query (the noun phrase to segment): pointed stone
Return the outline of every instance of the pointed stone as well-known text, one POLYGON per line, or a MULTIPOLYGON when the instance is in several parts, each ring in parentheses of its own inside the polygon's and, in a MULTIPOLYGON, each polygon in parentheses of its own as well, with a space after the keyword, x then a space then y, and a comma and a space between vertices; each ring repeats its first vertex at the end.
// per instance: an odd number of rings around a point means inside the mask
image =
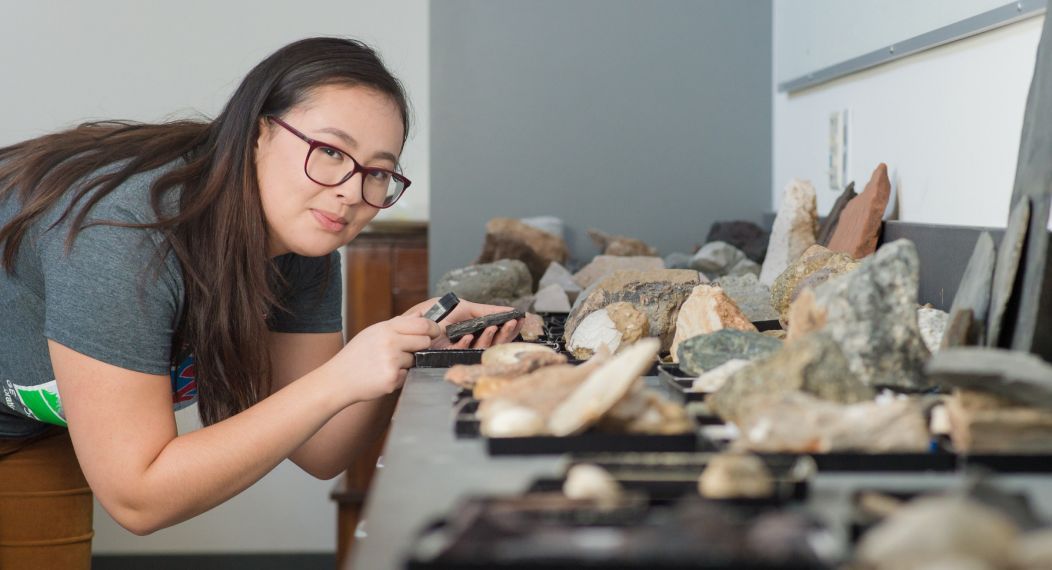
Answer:
POLYGON ((742 312, 732 299, 728 297, 720 287, 703 283, 695 287, 687 299, 680 308, 676 323, 676 330, 670 350, 674 362, 678 362, 677 350, 680 343, 692 337, 725 329, 731 329, 756 332, 756 328, 742 312))
POLYGON ((829 249, 850 255, 856 259, 860 259, 873 253, 876 249, 881 230, 881 222, 891 194, 891 184, 888 177, 886 164, 880 163, 874 171, 862 194, 849 202, 841 213, 837 226, 829 242, 829 249))
POLYGON ((587 288, 604 277, 616 271, 649 271, 665 269, 664 262, 661 258, 652 256, 617 256, 599 255, 574 275, 573 280, 582 288, 587 288))
POLYGON ((582 291, 582 287, 574 280, 572 273, 558 262, 552 262, 548 267, 544 274, 538 282, 538 291, 553 284, 557 285, 565 291, 571 303, 575 300, 577 295, 582 291))
POLYGON ((987 318, 989 310, 994 269, 996 257, 993 239, 988 232, 983 232, 977 240, 971 256, 965 269, 952 303, 949 313, 949 320, 953 322, 961 317, 955 316, 967 310, 974 325, 969 324, 967 328, 975 330, 978 334, 975 338, 968 338, 967 335, 959 339, 954 335, 949 336, 943 344, 947 346, 955 346, 959 344, 985 344, 987 318))
POLYGON ((517 299, 530 294, 531 277, 527 267, 522 261, 505 259, 493 263, 474 265, 453 270, 442 276, 436 284, 435 295, 440 296, 451 292, 456 293, 460 299, 484 304, 511 306, 517 299))
POLYGON ((603 255, 620 256, 658 256, 658 251, 641 240, 625 236, 608 234, 598 229, 591 228, 586 231, 599 248, 603 255))
POLYGON ((768 232, 753 222, 739 220, 737 221, 713 222, 705 242, 723 241, 741 250, 753 261, 759 264, 763 262, 767 251, 769 236, 768 232))
POLYGON ((920 307, 917 312, 918 318, 918 326, 925 344, 929 351, 933 353, 939 350, 941 345, 943 336, 948 324, 949 313, 930 307, 920 307))
POLYGON ((740 276, 722 276, 717 283, 724 291, 724 293, 734 301, 749 320, 753 322, 778 319, 779 315, 772 306, 770 290, 760 282, 755 274, 750 273, 740 276))
POLYGON ((786 188, 773 225, 770 239, 760 276, 760 281, 770 287, 776 278, 809 247, 814 244, 817 230, 817 211, 815 190, 809 181, 792 180, 786 188))
POLYGON ((754 360, 778 351, 784 345, 781 341, 756 332, 748 332, 731 329, 723 329, 713 333, 696 336, 686 340, 678 346, 677 357, 681 370, 692 376, 699 376, 707 371, 712 370, 731 360, 754 360))
POLYGON ((516 219, 504 218, 495 218, 486 223, 486 235, 482 252, 476 263, 481 264, 503 259, 518 259, 527 265, 532 278, 531 288, 535 289, 539 280, 552 261, 564 263, 569 258, 569 251, 564 241, 560 238, 516 219))
POLYGON ((571 309, 571 303, 565 290, 556 283, 552 283, 538 291, 534 299, 533 310, 537 312, 556 313, 569 313, 571 309))
POLYGON ((1004 327, 1003 320, 1014 288, 1019 275, 1020 262, 1023 252, 1030 216, 1029 201, 1023 198, 1011 211, 1009 221, 999 247, 993 277, 986 342, 987 346, 1008 346, 1007 342, 1001 338, 1004 327))
POLYGON ((855 259, 848 255, 830 250, 820 245, 816 244, 809 248, 778 277, 771 286, 771 302, 784 326, 789 323, 789 307, 806 287, 814 288, 833 278, 855 270, 860 265, 855 259))
MULTIPOLYGON (((820 328, 839 343, 853 373, 869 386, 885 386, 918 389, 929 387, 921 369, 930 354, 920 334, 916 313, 919 274, 919 261, 915 246, 907 240, 898 240, 885 245, 872 256, 864 260, 856 270, 826 282, 814 289, 812 313, 816 315, 812 321, 825 323, 820 328)), ((795 338, 796 311, 791 309, 789 339, 795 338)), ((798 303, 805 301, 805 295, 801 293, 798 303)))
POLYGON ((823 246, 827 246, 835 230, 844 209, 851 200, 857 196, 857 194, 854 189, 854 183, 852 180, 834 203, 829 213, 821 223, 817 238, 817 243, 823 246))

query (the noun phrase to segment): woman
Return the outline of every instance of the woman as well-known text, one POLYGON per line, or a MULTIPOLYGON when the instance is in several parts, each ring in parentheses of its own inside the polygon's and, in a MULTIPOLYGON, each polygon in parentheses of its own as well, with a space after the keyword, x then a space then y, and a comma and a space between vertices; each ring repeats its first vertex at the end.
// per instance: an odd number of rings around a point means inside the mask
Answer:
MULTIPOLYGON (((0 149, 0 323, 6 323, 0 354, 0 567, 89 567, 92 492, 117 522, 135 534, 146 534, 193 517, 233 497, 288 457, 316 478, 334 478, 376 434, 381 398, 401 387, 416 350, 451 346, 440 326, 421 317, 432 299, 403 315, 367 328, 344 345, 341 338, 339 248, 349 242, 382 209, 396 202, 411 182, 399 173, 398 160, 408 132, 408 106, 402 87, 368 47, 348 39, 318 38, 296 42, 274 53, 249 73, 215 121, 161 124, 94 123, 0 149), (196 398, 204 429, 178 436, 173 411, 196 398)), ((454 347, 484 347, 515 338, 519 325, 514 321, 459 341, 454 347)), ((448 323, 507 309, 464 302, 446 319, 448 323)))

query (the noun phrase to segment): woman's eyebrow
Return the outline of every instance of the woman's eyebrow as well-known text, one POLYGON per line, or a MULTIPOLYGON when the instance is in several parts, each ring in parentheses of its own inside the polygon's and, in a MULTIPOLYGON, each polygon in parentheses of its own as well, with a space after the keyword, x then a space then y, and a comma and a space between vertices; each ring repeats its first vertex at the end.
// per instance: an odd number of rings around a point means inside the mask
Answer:
MULTIPOLYGON (((357 141, 350 135, 341 129, 334 127, 328 127, 317 130, 317 132, 331 134, 339 138, 349 146, 356 149, 358 145, 357 141)), ((385 151, 379 151, 372 156, 369 160, 382 159, 390 160, 394 164, 398 164, 398 157, 392 153, 385 151)))

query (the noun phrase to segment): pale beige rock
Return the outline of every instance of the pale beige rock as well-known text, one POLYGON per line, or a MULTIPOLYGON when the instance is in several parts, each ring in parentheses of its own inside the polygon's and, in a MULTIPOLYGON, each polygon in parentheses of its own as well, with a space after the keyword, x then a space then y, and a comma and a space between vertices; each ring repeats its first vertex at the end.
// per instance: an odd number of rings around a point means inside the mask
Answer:
POLYGON ((536 314, 526 312, 522 325, 520 329, 520 334, 525 341, 535 341, 544 335, 544 323, 542 318, 536 314))
POLYGON ((598 255, 590 263, 574 274, 573 279, 581 288, 586 288, 613 272, 620 271, 650 271, 664 269, 664 262, 662 258, 653 256, 622 256, 598 255))
POLYGON ((774 495, 774 482, 770 471, 760 457, 751 454, 730 452, 718 454, 712 457, 700 477, 698 484, 699 492, 704 498, 715 499, 765 498, 774 495))
POLYGON ((670 401, 652 390, 647 389, 641 381, 637 381, 632 386, 628 393, 601 418, 597 424, 597 429, 604 432, 671 435, 685 433, 691 430, 692 426, 685 408, 681 405, 670 401))
POLYGON ((569 469, 563 487, 563 492, 568 498, 594 501, 601 505, 609 505, 614 504, 621 498, 623 491, 620 484, 615 480, 611 474, 601 467, 593 464, 577 464, 569 469))
POLYGON ((760 275, 760 282, 770 287, 776 278, 809 247, 815 244, 818 227, 818 220, 815 189, 809 181, 792 180, 786 187, 773 225, 770 239, 760 275))
POLYGON ((702 284, 695 287, 680 309, 676 322, 676 329, 670 350, 674 362, 678 362, 677 350, 680 343, 692 337, 717 331, 723 329, 731 329, 756 332, 756 328, 742 312, 734 301, 723 292, 722 288, 716 285, 702 284))
POLYGON ((513 364, 521 360, 520 355, 529 352, 543 352, 555 354, 555 350, 545 345, 532 343, 518 342, 511 342, 492 346, 484 350, 481 356, 481 365, 513 364))
POLYGON ((575 330, 567 348, 577 359, 588 360, 600 346, 605 346, 610 352, 614 353, 646 336, 649 330, 647 316, 629 303, 619 302, 607 306, 588 315, 575 330))
POLYGON ((947 401, 946 406, 950 422, 950 431, 955 450, 963 452, 984 453, 1052 453, 1052 411, 1018 405, 996 396, 968 390, 957 390, 947 401))
POLYGON ((712 393, 720 389, 728 379, 737 372, 750 364, 749 360, 733 359, 711 370, 707 371, 693 381, 691 390, 695 392, 712 393))
POLYGON ((534 297, 533 310, 538 312, 555 313, 569 313, 571 309, 571 302, 567 293, 560 285, 553 283, 540 289, 534 297))

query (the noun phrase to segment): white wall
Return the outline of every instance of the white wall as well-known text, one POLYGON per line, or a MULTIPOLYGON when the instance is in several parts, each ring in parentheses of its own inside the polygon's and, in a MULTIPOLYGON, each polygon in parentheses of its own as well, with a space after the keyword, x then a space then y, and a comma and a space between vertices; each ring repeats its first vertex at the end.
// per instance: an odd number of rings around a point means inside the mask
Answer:
MULTIPOLYGON (((859 192, 878 163, 886 161, 899 202, 899 220, 951 225, 1005 226, 1012 191, 1022 120, 1043 19, 1037 17, 789 95, 775 92, 772 203, 777 207, 784 186, 791 177, 810 179, 818 191, 820 213, 827 213, 838 193, 828 185, 828 113, 840 109, 849 109, 848 180, 855 180, 859 192)), ((793 27, 808 15, 832 27, 865 27, 867 23, 842 11, 831 20, 820 9, 826 2, 774 0, 774 78, 784 78, 785 60, 795 58, 788 37, 802 32, 793 27)), ((887 18, 905 15, 900 5, 889 4, 887 18)))
MULTIPOLYGON (((5 2, 0 20, 0 108, 4 108, 0 146, 93 119, 117 118, 147 121, 197 114, 215 116, 246 72, 272 51, 293 40, 316 35, 337 35, 358 38, 377 48, 392 71, 404 82, 415 111, 415 124, 403 155, 406 172, 415 181, 410 192, 385 218, 427 219, 429 185, 429 4, 424 0, 344 1, 323 3, 184 0, 180 2, 139 2, 131 0, 5 2)), ((249 490, 209 513, 147 537, 136 537, 117 526, 101 508, 96 508, 94 548, 97 553, 284 551, 334 551, 336 508, 327 496, 334 483, 314 480, 287 461, 249 490)), ((178 413, 180 432, 198 427, 195 407, 178 413)))

